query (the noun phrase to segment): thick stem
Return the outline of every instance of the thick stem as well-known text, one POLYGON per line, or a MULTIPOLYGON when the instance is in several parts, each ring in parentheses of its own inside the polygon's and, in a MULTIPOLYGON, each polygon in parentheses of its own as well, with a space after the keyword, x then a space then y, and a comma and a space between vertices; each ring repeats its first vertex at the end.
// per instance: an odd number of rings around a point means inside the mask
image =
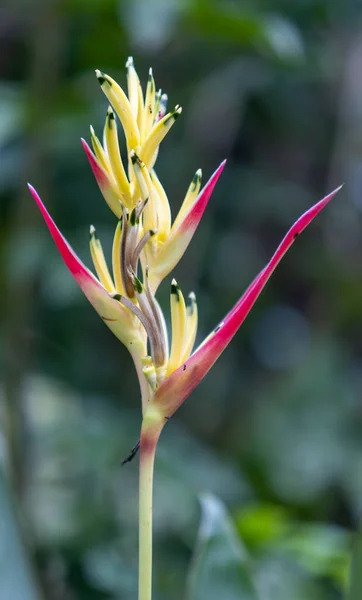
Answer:
POLYGON ((164 424, 164 419, 157 415, 156 418, 145 417, 142 425, 140 443, 140 467, 139 490, 139 585, 138 600, 151 600, 152 596, 152 514, 153 492, 153 481, 154 463, 155 455, 158 439, 164 424))
MULTIPOLYGON (((144 416, 150 397, 150 388, 142 370, 142 366, 140 358, 140 353, 133 352, 132 355, 138 378, 140 387, 142 404, 142 413, 144 416)), ((146 354, 146 350, 142 354, 144 357, 146 354)))

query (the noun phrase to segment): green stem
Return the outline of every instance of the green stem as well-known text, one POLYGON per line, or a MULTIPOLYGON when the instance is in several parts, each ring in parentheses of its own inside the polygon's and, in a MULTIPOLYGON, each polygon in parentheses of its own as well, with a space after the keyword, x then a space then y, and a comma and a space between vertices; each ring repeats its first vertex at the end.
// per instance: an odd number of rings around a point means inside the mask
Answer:
POLYGON ((140 465, 139 488, 139 583, 138 600, 151 600, 152 596, 152 514, 153 492, 153 482, 154 462, 157 444, 164 423, 162 418, 150 419, 146 417, 143 421, 141 432, 140 447, 140 465))

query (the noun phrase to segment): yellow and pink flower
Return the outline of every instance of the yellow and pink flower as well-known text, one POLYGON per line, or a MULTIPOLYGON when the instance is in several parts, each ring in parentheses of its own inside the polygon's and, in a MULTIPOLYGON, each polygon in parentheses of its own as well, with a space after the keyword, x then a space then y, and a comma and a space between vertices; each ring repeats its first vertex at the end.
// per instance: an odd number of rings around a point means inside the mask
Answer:
POLYGON ((128 97, 116 82, 106 74, 96 71, 97 78, 111 106, 107 110, 102 144, 91 127, 92 151, 86 141, 81 141, 98 185, 108 205, 117 218, 112 251, 112 270, 110 271, 94 227, 90 228, 90 249, 97 277, 84 265, 60 232, 33 187, 29 187, 66 265, 90 302, 107 325, 132 354, 141 385, 143 414, 154 415, 163 419, 169 418, 199 383, 229 343, 250 311, 277 265, 298 236, 337 193, 339 187, 303 214, 289 230, 269 262, 261 271, 233 308, 197 349, 193 351, 196 336, 198 315, 195 293, 191 293, 186 301, 176 281, 172 279, 170 296, 172 332, 170 345, 163 313, 156 299, 156 291, 162 280, 170 274, 185 252, 204 213, 213 190, 225 166, 224 160, 201 190, 201 170, 196 171, 179 212, 173 224, 167 195, 156 174, 155 167, 160 145, 181 112, 179 105, 166 114, 167 95, 156 89, 151 70, 144 96, 131 58, 127 62, 128 97), (123 164, 119 145, 116 116, 121 123, 126 137, 127 165, 123 164))

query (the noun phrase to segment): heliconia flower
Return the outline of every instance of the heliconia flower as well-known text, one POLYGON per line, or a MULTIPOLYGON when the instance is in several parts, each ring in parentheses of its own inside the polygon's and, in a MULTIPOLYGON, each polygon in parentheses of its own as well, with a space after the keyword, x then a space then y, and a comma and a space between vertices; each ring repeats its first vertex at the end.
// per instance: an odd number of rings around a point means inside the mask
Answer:
POLYGON ((201 191, 201 169, 197 171, 190 185, 180 210, 172 225, 170 206, 166 193, 157 176, 154 167, 160 145, 181 112, 181 107, 176 105, 175 109, 166 114, 167 95, 156 91, 152 70, 150 69, 145 98, 133 63, 133 59, 129 58, 126 65, 127 69, 128 97, 122 89, 112 78, 97 69, 96 74, 102 89, 111 105, 107 111, 102 144, 91 127, 92 152, 86 141, 82 139, 82 144, 99 187, 108 205, 119 219, 122 215, 122 204, 130 212, 140 199, 148 201, 143 214, 143 225, 146 231, 151 229, 156 233, 145 247, 141 259, 143 265, 149 267, 149 285, 154 294, 161 281, 169 274, 179 261, 189 244, 206 207, 211 194, 224 167, 224 161, 201 191), (128 165, 126 174, 120 151, 117 131, 116 114, 122 124, 126 139, 128 165))
POLYGON ((341 186, 312 207, 299 218, 290 229, 268 263, 250 285, 233 308, 197 349, 191 355, 188 359, 181 360, 177 369, 172 371, 156 390, 149 404, 148 411, 152 414, 161 414, 167 419, 174 413, 205 376, 234 336, 245 319, 262 291, 274 270, 300 233, 306 228, 317 215, 329 202, 339 190, 341 186))
POLYGON ((160 143, 180 112, 180 107, 165 115, 167 98, 161 91, 156 92, 151 70, 144 99, 132 59, 127 62, 128 97, 113 79, 97 70, 97 76, 102 88, 113 107, 108 107, 102 145, 91 128, 93 153, 83 139, 83 145, 98 183, 108 204, 118 219, 112 247, 112 271, 108 269, 100 241, 92 225, 90 229, 90 250, 97 278, 82 263, 60 232, 34 189, 29 187, 62 256, 74 278, 105 323, 126 346, 133 357, 141 387, 143 413, 155 411, 159 416, 169 417, 198 384, 233 337, 255 302, 276 266, 299 234, 331 199, 338 190, 331 193, 300 217, 287 234, 271 260, 250 286, 232 310, 196 351, 192 353, 197 331, 198 314, 195 294, 190 292, 187 303, 176 281, 172 279, 170 299, 172 336, 169 342, 164 316, 155 296, 158 285, 174 268, 186 250, 206 208, 212 192, 225 166, 224 160, 201 190, 201 170, 196 171, 177 216, 172 225, 169 201, 153 167, 160 143), (126 135, 128 163, 127 176, 121 159, 114 110, 121 121, 126 135))
POLYGON ((87 268, 73 250, 56 225, 33 187, 29 188, 64 261, 77 283, 102 319, 129 351, 134 361, 140 385, 142 406, 142 422, 140 439, 124 462, 130 462, 140 448, 139 521, 139 600, 150 600, 152 593, 152 489, 154 458, 159 435, 167 421, 202 380, 241 326, 275 269, 296 238, 328 203, 340 188, 331 193, 303 214, 289 230, 269 262, 261 271, 232 309, 194 352, 193 348, 197 334, 198 312, 195 293, 191 292, 186 301, 175 279, 171 283, 170 303, 171 321, 170 343, 163 312, 155 296, 158 286, 177 264, 187 248, 203 215, 213 190, 225 166, 224 160, 201 190, 201 170, 196 171, 177 216, 172 224, 169 201, 154 169, 160 145, 182 110, 177 104, 173 110, 166 112, 168 96, 157 90, 151 69, 144 95, 131 57, 126 63, 128 96, 112 78, 97 69, 96 76, 109 104, 101 143, 91 126, 91 149, 84 139, 82 143, 97 183, 108 205, 117 218, 112 248, 112 270, 108 268, 101 244, 94 227, 90 227, 90 252, 97 277, 87 268), (118 140, 117 117, 123 126, 127 152, 124 165, 118 140))
POLYGON ((143 95, 139 80, 131 57, 126 61, 129 99, 122 89, 112 78, 96 69, 96 75, 100 85, 111 105, 108 109, 103 135, 103 147, 91 126, 92 151, 83 139, 82 142, 92 169, 98 184, 108 204, 115 214, 119 217, 119 198, 127 208, 132 208, 137 199, 139 190, 131 163, 131 152, 136 152, 147 168, 150 174, 157 158, 160 144, 182 111, 181 107, 177 105, 175 109, 166 114, 167 96, 160 91, 156 92, 154 79, 150 68, 145 100, 143 95), (128 178, 125 170, 121 156, 119 145, 115 112, 123 127, 126 139, 128 162, 128 178))
POLYGON ((131 155, 139 183, 140 198, 131 211, 119 202, 121 214, 115 232, 112 250, 112 276, 109 270, 95 228, 90 227, 90 250, 98 280, 82 263, 58 229, 34 188, 28 185, 66 264, 77 282, 98 313, 108 326, 130 351, 136 366, 140 383, 144 408, 149 398, 165 377, 178 367, 179 363, 190 355, 196 335, 197 319, 196 299, 192 293, 187 309, 178 285, 173 284, 171 290, 172 324, 184 322, 184 340, 177 342, 173 333, 170 357, 165 319, 154 295, 158 284, 177 262, 184 252, 200 220, 224 164, 219 167, 200 193, 201 172, 197 173, 190 187, 180 211, 179 216, 161 248, 161 262, 157 263, 157 254, 152 243, 158 231, 149 227, 162 209, 162 205, 156 204, 155 216, 146 212, 154 196, 147 194, 148 177, 143 164, 132 150, 131 155), (179 314, 172 305, 176 293, 178 299, 177 308, 183 306, 184 314, 179 314), (140 281, 137 275, 139 262, 141 262, 144 282, 140 281), (150 356, 147 355, 147 339, 150 347, 150 356))

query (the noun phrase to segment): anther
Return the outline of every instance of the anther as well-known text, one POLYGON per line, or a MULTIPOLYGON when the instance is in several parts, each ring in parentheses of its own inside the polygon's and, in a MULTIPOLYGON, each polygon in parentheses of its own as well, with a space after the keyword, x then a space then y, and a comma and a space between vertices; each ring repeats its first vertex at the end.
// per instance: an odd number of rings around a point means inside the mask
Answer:
POLYGON ((96 76, 100 85, 103 86, 105 82, 106 83, 110 86, 112 85, 110 81, 107 78, 106 74, 97 69, 95 72, 96 74, 96 76))

